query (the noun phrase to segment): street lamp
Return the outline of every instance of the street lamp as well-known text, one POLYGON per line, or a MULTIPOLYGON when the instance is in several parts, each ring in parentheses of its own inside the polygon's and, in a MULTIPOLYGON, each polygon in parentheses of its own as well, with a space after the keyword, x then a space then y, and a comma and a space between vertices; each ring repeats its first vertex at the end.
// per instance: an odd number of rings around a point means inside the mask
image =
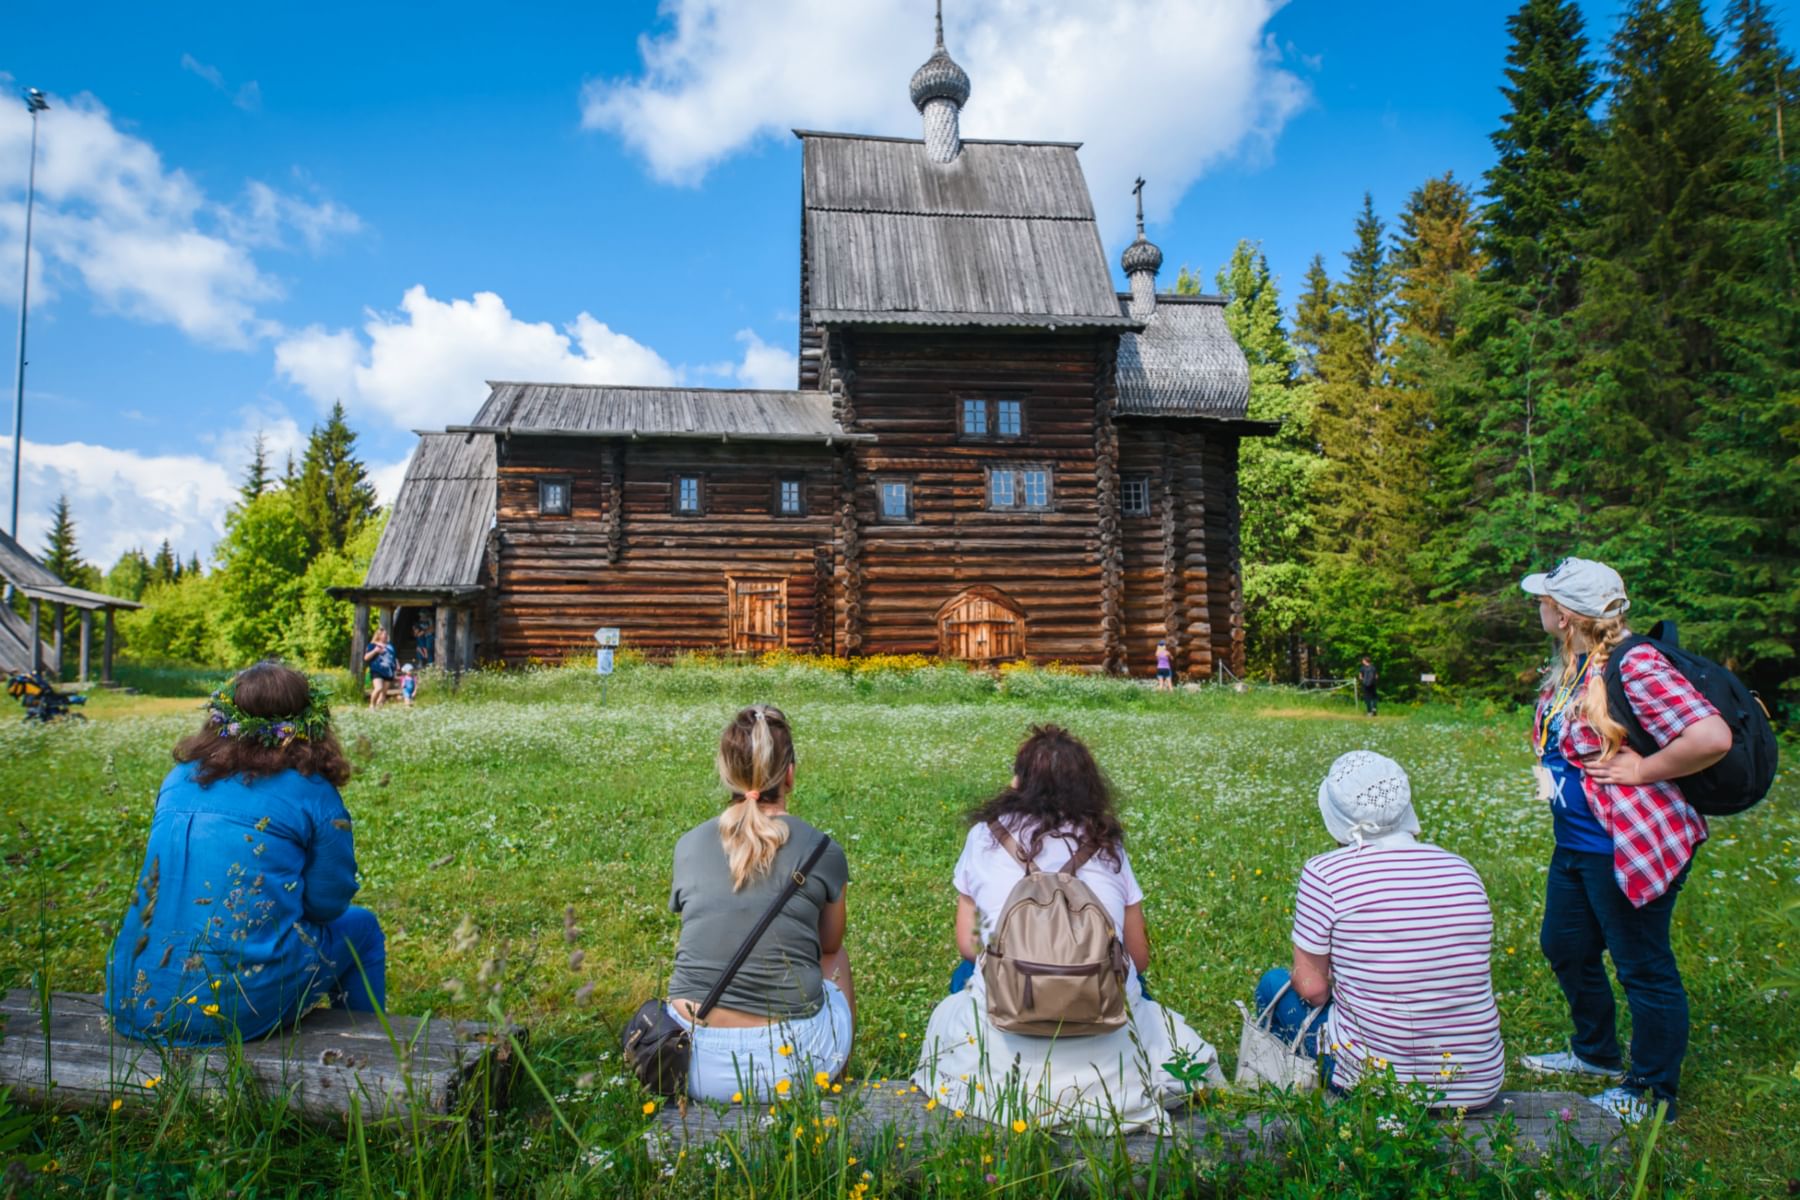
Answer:
POLYGON ((23 400, 26 359, 26 330, 29 286, 30 244, 35 183, 35 159, 38 115, 50 107, 39 89, 31 88, 24 91, 23 96, 32 120, 31 146, 28 173, 27 203, 24 230, 24 247, 19 324, 13 435, 13 462, 9 534, 16 540, 18 533, 23 400))

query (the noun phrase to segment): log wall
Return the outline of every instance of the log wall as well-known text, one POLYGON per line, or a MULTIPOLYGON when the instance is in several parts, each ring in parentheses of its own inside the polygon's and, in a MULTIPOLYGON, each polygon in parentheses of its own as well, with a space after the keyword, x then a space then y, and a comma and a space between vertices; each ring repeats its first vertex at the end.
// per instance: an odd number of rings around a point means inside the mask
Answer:
POLYGON ((1112 339, 1090 335, 937 333, 928 335, 858 331, 850 347, 827 356, 852 374, 846 390, 855 431, 876 434, 878 443, 856 445, 852 521, 858 539, 847 571, 856 581, 856 610, 844 620, 844 643, 852 653, 938 653, 937 610, 972 585, 998 588, 1026 613, 1026 656, 1103 668, 1106 656, 1101 622, 1102 574, 1097 478, 1096 397, 1101 377, 1110 375, 1112 339), (987 468, 1007 464, 1050 466, 1053 473, 1053 509, 1047 512, 995 512, 987 507, 987 468), (1016 441, 972 441, 959 435, 959 401, 966 396, 1024 400, 1024 436, 1016 441), (877 482, 888 477, 908 478, 913 483, 915 520, 902 524, 883 522, 877 512, 877 482))
POLYGON ((822 446, 666 441, 619 442, 514 436, 500 450, 494 557, 495 583, 494 639, 497 656, 512 664, 592 651, 594 628, 618 625, 624 646, 654 653, 728 646, 727 575, 787 580, 786 646, 809 651, 818 644, 817 622, 830 611, 821 605, 817 553, 831 547, 837 488, 833 452, 822 446), (538 515, 537 480, 553 474, 571 479, 571 513, 566 517, 538 515), (672 515, 674 477, 690 472, 704 478, 704 515, 696 517, 672 515), (776 479, 798 473, 805 479, 806 516, 773 516, 776 479))

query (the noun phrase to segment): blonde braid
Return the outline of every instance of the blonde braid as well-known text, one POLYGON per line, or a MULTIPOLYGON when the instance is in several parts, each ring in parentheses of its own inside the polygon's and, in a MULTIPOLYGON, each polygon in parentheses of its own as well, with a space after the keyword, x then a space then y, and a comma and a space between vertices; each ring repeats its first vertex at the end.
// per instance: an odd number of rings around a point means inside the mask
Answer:
POLYGON ((1577 656, 1572 645, 1577 634, 1587 643, 1589 657, 1587 681, 1581 711, 1586 722, 1599 732, 1604 744, 1599 761, 1606 761, 1615 755, 1626 738, 1626 728, 1611 716, 1604 677, 1612 652, 1630 633, 1623 616, 1596 619, 1568 612, 1569 625, 1562 635, 1563 678, 1565 682, 1573 677, 1577 656))

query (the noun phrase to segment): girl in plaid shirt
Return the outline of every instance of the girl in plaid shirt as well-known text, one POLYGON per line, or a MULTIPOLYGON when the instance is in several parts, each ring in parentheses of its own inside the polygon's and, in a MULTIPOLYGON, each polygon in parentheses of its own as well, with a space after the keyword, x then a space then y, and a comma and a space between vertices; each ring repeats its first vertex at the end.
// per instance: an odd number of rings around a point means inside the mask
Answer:
POLYGON ((1539 598, 1540 621, 1559 647, 1537 705, 1533 730, 1540 794, 1552 806, 1556 845, 1549 869, 1540 945, 1569 1003, 1574 1032, 1568 1050, 1524 1056, 1525 1067, 1546 1072, 1582 1074, 1622 1081, 1592 1099, 1631 1120, 1649 1116, 1660 1099, 1673 1121, 1689 1023, 1688 1002, 1670 943, 1671 912, 1698 846, 1708 836, 1705 820, 1684 800, 1678 781, 1719 761, 1731 747, 1730 726, 1654 645, 1637 646, 1620 661, 1621 678, 1635 717, 1662 749, 1643 757, 1624 744, 1625 729, 1609 712, 1603 679, 1612 651, 1631 633, 1624 622, 1629 603, 1620 576, 1602 563, 1572 558, 1522 581, 1523 590, 1539 598), (1603 952, 1610 954, 1634 1021, 1629 1070, 1624 1071, 1603 952))

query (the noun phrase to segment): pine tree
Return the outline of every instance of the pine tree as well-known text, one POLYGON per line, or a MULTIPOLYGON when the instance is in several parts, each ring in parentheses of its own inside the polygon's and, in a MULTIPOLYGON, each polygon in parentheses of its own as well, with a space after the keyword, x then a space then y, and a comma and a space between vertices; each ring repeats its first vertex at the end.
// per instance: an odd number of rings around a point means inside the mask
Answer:
POLYGON ((1301 374, 1315 378, 1321 374, 1320 361, 1331 335, 1335 312, 1333 298, 1333 285, 1325 268, 1323 255, 1315 254, 1307 270, 1304 289, 1297 302, 1294 341, 1297 352, 1297 365, 1301 374))
POLYGON ((325 426, 314 426, 304 455, 297 490, 298 512, 313 552, 340 550, 357 529, 375 510, 375 495, 363 465, 355 454, 356 435, 348 428, 340 402, 334 406, 325 426))
POLYGON ((253 443, 251 460, 246 469, 245 476, 239 489, 242 502, 248 503, 264 493, 273 484, 268 469, 266 440, 262 431, 258 429, 253 443))
POLYGON ((191 557, 188 565, 185 570, 184 574, 188 576, 199 576, 203 574, 203 569, 201 559, 196 551, 191 557))
POLYGON ((169 584, 175 582, 180 573, 180 564, 174 553, 170 542, 166 537, 161 544, 151 564, 151 583, 169 584))
POLYGON ((102 589, 106 594, 134 601, 139 601, 154 578, 152 565, 141 549, 135 547, 125 551, 104 577, 102 589))
POLYGON ((77 544, 75 526, 67 495, 60 495, 52 512, 52 524, 42 558, 44 567, 65 583, 69 583, 78 573, 82 564, 77 544))

